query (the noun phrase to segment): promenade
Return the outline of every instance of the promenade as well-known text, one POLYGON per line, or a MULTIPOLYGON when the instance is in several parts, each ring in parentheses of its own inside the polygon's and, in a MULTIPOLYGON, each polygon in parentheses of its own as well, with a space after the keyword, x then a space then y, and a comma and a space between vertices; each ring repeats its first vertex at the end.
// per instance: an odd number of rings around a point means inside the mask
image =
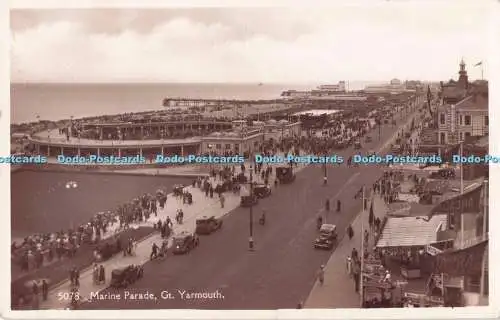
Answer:
MULTIPOLYGON (((170 194, 168 195, 167 202, 163 210, 159 209, 157 218, 153 215, 147 222, 132 225, 131 227, 137 227, 146 225, 151 226, 159 220, 165 221, 168 216, 173 221, 172 236, 184 232, 194 232, 196 225, 196 220, 203 216, 213 216, 217 218, 221 218, 235 209, 240 206, 240 196, 238 193, 226 192, 224 208, 221 207, 220 201, 217 195, 212 198, 205 196, 205 194, 200 188, 190 186, 185 188, 193 195, 193 204, 183 204, 181 198, 177 198, 170 194), (174 219, 177 211, 180 207, 184 213, 184 219, 183 224, 177 224, 174 219)), ((89 299, 91 293, 98 292, 108 287, 111 277, 111 273, 113 269, 125 267, 132 264, 139 265, 143 265, 149 261, 152 246, 154 242, 160 247, 163 240, 159 232, 155 232, 138 243, 135 249, 135 255, 125 257, 121 254, 118 254, 106 261, 101 263, 105 269, 106 284, 99 285, 93 284, 92 273, 92 266, 80 271, 80 282, 79 293, 82 298, 82 303, 89 299)), ((63 309, 69 306, 70 301, 63 298, 69 296, 64 293, 70 292, 70 282, 67 280, 50 288, 47 300, 40 303, 39 309, 63 309)), ((260 175, 254 174, 254 182, 262 183, 260 175)), ((295 169, 296 173, 306 167, 300 166, 295 169)), ((202 244, 201 248, 194 250, 208 250, 202 244)), ((210 178, 211 182, 215 185, 217 180, 210 178)), ((271 176, 270 181, 274 181, 274 171, 271 176)), ((169 242, 169 247, 173 244, 170 237, 169 242)), ((238 167, 236 173, 240 172, 238 167)))

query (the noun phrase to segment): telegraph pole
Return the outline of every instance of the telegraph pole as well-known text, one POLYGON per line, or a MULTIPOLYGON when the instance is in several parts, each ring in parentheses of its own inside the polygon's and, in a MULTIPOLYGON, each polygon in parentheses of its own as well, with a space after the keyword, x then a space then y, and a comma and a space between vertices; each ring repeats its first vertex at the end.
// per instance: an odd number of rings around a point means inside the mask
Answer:
MULTIPOLYGON (((464 190, 463 167, 463 163, 464 162, 460 161, 460 193, 461 197, 460 204, 460 222, 461 242, 461 249, 465 248, 464 247, 464 221, 463 204, 462 206, 463 201, 462 196, 463 198, 464 190)), ((463 142, 461 142, 460 145, 460 158, 462 161, 463 153, 463 142)))
POLYGON ((364 273, 363 275, 364 267, 364 252, 365 248, 364 237, 364 228, 365 230, 364 223, 365 201, 365 188, 363 185, 362 190, 362 201, 361 222, 361 251, 360 276, 360 280, 359 278, 360 283, 359 288, 360 286, 360 306, 363 307, 364 303, 364 273))
POLYGON ((252 251, 254 250, 253 229, 253 205, 254 207, 253 200, 253 169, 251 165, 250 168, 250 201, 252 201, 251 206, 250 204, 249 219, 249 250, 252 251))

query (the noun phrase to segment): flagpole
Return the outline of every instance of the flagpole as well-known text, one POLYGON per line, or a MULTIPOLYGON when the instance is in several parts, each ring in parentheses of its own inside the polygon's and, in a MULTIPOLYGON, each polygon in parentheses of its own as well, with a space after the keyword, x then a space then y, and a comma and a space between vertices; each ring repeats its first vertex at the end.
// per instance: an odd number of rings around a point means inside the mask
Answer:
POLYGON ((360 291, 360 307, 363 308, 364 302, 364 288, 363 284, 364 280, 363 270, 364 266, 364 222, 365 200, 365 188, 363 185, 362 190, 362 201, 361 222, 361 254, 360 273, 360 277, 359 281, 360 281, 359 287, 360 291))

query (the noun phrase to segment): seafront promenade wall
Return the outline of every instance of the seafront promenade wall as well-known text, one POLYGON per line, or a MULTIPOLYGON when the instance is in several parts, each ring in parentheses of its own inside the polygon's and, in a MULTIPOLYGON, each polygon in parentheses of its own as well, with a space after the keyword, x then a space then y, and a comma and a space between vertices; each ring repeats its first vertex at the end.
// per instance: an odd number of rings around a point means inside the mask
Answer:
POLYGON ((127 175, 147 175, 170 176, 183 176, 187 177, 200 176, 205 176, 209 174, 209 167, 205 165, 196 165, 198 170, 193 170, 193 165, 180 165, 185 166, 185 170, 175 170, 176 167, 178 169, 180 164, 172 164, 168 165, 162 164, 145 164, 123 165, 68 165, 53 163, 46 163, 48 164, 36 165, 15 165, 11 166, 11 174, 28 171, 37 172, 58 172, 90 174, 110 174, 114 175, 118 174, 127 175))

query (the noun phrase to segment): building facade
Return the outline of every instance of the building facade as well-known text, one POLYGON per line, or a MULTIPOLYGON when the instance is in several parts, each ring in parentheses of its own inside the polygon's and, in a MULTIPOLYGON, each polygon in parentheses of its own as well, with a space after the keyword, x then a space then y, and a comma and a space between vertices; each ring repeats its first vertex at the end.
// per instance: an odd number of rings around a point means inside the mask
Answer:
POLYGON ((243 155, 247 157, 260 149, 260 147, 264 141, 264 130, 260 129, 244 129, 239 132, 217 132, 205 137, 201 137, 201 150, 202 154, 223 155, 243 155))
POLYGON ((480 95, 473 95, 467 97, 456 104, 447 104, 443 105, 438 108, 438 138, 439 144, 454 144, 466 141, 470 137, 477 137, 488 136, 489 130, 488 99, 480 95))
POLYGON ((437 136, 438 143, 442 145, 449 144, 455 144, 466 141, 470 137, 478 137, 487 136, 489 132, 488 97, 488 82, 481 80, 473 83, 469 83, 464 61, 462 60, 459 66, 459 77, 458 81, 450 80, 447 84, 442 83, 440 92, 441 104, 437 109, 437 123, 438 127, 437 136))

